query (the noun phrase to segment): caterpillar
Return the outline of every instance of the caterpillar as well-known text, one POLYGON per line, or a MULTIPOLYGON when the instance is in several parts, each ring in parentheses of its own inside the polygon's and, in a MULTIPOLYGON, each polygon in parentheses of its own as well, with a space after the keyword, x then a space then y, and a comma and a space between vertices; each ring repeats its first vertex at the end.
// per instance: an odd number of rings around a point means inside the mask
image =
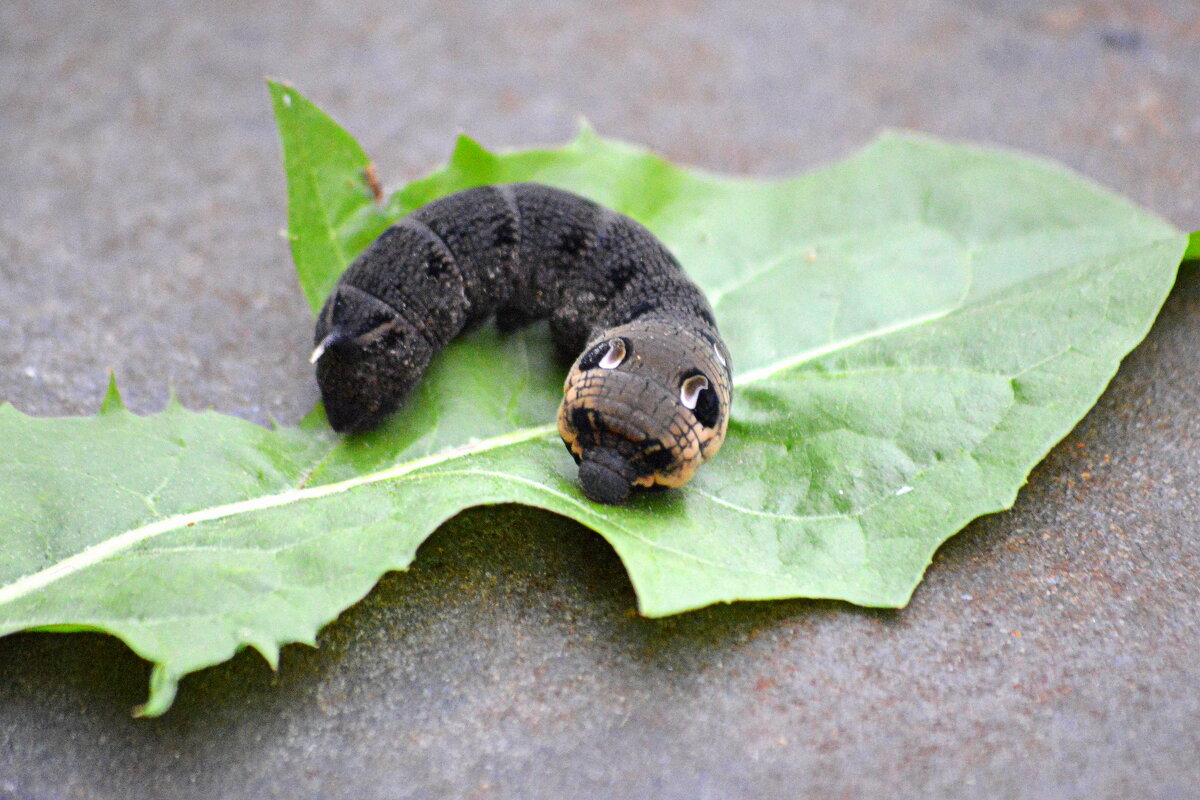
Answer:
POLYGON ((555 348, 571 365, 557 419, 559 434, 576 463, 583 493, 598 503, 621 504, 634 488, 682 487, 720 448, 727 429, 732 387, 731 359, 708 302, 663 243, 638 222, 573 193, 531 182, 469 188, 434 201, 395 222, 345 270, 317 317, 312 360, 329 424, 338 432, 364 432, 398 409, 419 381, 434 355, 457 335, 494 317, 502 334, 547 317, 555 348))

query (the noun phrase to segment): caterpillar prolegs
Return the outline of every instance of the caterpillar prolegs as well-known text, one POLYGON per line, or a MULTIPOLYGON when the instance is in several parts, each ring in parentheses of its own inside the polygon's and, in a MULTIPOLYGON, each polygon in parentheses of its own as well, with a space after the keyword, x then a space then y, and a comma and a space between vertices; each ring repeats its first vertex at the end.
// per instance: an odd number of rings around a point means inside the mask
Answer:
POLYGON ((388 227, 346 270, 318 315, 312 358, 329 423, 339 432, 359 432, 375 426, 403 403, 437 352, 455 336, 494 315, 502 333, 547 317, 557 350, 574 361, 565 383, 557 429, 578 466, 583 492, 594 501, 621 504, 634 487, 680 487, 689 481, 699 465, 716 453, 725 437, 732 390, 730 357, 706 299, 665 246, 638 222, 574 194, 535 183, 470 188, 432 202, 388 227))

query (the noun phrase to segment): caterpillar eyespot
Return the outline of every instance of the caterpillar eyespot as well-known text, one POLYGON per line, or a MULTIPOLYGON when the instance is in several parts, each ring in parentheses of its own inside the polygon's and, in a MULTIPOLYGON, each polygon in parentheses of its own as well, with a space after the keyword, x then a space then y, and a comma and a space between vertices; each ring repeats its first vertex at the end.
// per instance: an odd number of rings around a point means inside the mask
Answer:
POLYGON ((639 223, 570 192, 529 183, 478 187, 442 197, 398 221, 370 245, 345 271, 318 316, 311 357, 329 422, 340 433, 374 428, 405 401, 436 353, 463 330, 494 316, 502 332, 546 317, 559 350, 577 354, 566 380, 557 422, 560 435, 578 465, 582 490, 592 501, 621 504, 635 487, 680 487, 688 482, 702 463, 717 453, 726 433, 732 390, 729 356, 707 301, 666 247, 639 223))
POLYGON ((624 340, 618 338, 609 342, 608 350, 600 360, 597 366, 603 369, 614 369, 620 365, 625 359, 627 352, 627 347, 624 340))
POLYGON ((683 405, 690 410, 695 410, 701 392, 709 388, 709 383, 707 378, 701 374, 695 374, 684 379, 681 385, 680 392, 680 400, 683 405))

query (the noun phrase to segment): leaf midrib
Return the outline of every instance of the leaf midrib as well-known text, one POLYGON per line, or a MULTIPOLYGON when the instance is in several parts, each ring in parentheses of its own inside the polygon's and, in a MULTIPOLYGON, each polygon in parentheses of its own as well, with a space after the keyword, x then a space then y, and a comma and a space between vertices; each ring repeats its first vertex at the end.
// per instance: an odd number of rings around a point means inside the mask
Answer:
POLYGON ((537 438, 551 433, 556 429, 552 424, 523 429, 459 447, 451 448, 378 471, 337 482, 311 487, 293 489, 283 492, 215 506, 169 517, 124 532, 90 546, 40 571, 26 575, 0 588, 0 606, 5 605, 72 574, 79 572, 155 537, 195 524, 269 509, 346 492, 357 487, 399 478, 418 470, 464 456, 476 454, 537 438))
MULTIPOLYGON (((466 445, 450 448, 377 471, 336 482, 312 487, 302 486, 283 492, 211 507, 169 517, 127 531, 97 543, 42 570, 26 575, 0 587, 0 606, 13 602, 48 585, 101 562, 111 556, 128 550, 145 541, 190 525, 273 508, 342 493, 358 487, 400 478, 421 469, 455 459, 539 438, 554 433, 555 425, 550 424, 521 429, 466 445)), ((979 305, 961 303, 954 307, 827 343, 735 377, 733 385, 739 387, 767 379, 811 359, 870 340, 936 321, 979 305)), ((1123 248, 1113 254, 1120 255, 1161 245, 1171 240, 1165 237, 1136 247, 1123 248)), ((1072 262, 1036 276, 1040 278, 1077 266, 1078 262, 1072 262)), ((336 448, 336 444, 318 463, 325 462, 336 448)))

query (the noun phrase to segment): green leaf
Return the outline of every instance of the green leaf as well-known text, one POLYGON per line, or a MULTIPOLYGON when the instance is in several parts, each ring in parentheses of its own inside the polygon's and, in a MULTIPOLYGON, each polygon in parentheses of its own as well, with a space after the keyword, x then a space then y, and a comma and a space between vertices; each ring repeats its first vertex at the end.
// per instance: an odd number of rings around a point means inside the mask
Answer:
POLYGON ((307 278, 302 287, 311 306, 318 308, 351 258, 390 224, 382 209, 375 203, 374 167, 356 141, 324 112, 289 88, 274 81, 268 83, 276 118, 289 122, 278 127, 286 158, 289 222, 288 236, 296 262, 306 264, 307 278))
POLYGON ((468 506, 515 501, 571 516, 605 536, 628 568, 643 613, 657 617, 722 601, 808 596, 886 607, 906 604, 937 546, 972 518, 1010 506, 1031 468, 1090 408, 1126 353, 1144 336, 1173 281, 1187 238, 1161 220, 1060 167, 1006 152, 949 144, 913 134, 888 133, 850 159, 799 178, 777 181, 733 179, 680 168, 637 148, 584 132, 565 148, 494 154, 463 136, 446 168, 375 203, 365 155, 350 136, 290 86, 270 84, 288 174, 289 234, 302 288, 315 309, 351 257, 395 217, 439 196, 480 183, 533 180, 568 188, 637 217, 663 238, 710 295, 735 359, 737 391, 727 444, 687 488, 609 508, 587 502, 552 425, 563 379, 542 326, 505 338, 487 329, 455 341, 438 359, 411 403, 382 430, 367 436, 336 438, 316 410, 298 429, 264 430, 240 419, 178 407, 142 419, 124 410, 114 382, 97 417, 37 420, 0 407, 0 634, 21 630, 101 630, 118 636, 155 665, 146 715, 165 711, 182 676, 252 646, 274 664, 282 643, 312 642, 319 628, 367 592, 383 572, 408 566, 422 540, 444 520, 468 506))
POLYGON ((1200 230, 1190 234, 1188 247, 1184 255, 1183 260, 1187 261, 1194 260, 1200 260, 1200 230))

